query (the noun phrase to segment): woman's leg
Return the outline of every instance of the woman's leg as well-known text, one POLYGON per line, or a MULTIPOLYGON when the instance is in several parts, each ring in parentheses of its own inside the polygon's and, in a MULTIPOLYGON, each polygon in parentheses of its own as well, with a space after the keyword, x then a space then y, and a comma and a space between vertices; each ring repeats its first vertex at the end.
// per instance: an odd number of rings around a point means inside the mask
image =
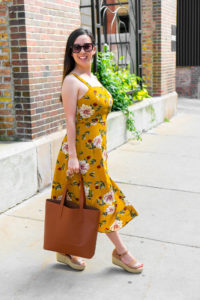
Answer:
MULTIPOLYGON (((114 232, 106 233, 106 234, 111 241, 115 246, 117 253, 120 254, 124 253, 127 249, 124 244, 119 235, 117 231, 112 231, 114 232)), ((134 265, 139 266, 141 263, 137 261, 135 257, 133 256, 128 252, 128 253, 121 258, 121 259, 125 264, 129 264, 132 260, 131 266, 134 265)))

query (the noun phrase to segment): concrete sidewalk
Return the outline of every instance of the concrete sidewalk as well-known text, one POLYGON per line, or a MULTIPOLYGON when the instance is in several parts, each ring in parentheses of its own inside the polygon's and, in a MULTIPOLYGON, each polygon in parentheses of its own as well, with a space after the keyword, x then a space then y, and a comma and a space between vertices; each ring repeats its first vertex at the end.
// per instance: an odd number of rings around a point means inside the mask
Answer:
POLYGON ((0 268, 0 300, 58 299, 73 300, 79 299, 112 300, 145 300, 200 300, 200 171, 200 100, 179 99, 178 113, 174 118, 143 135, 143 142, 138 142, 132 140, 109 153, 108 164, 110 177, 116 182, 137 210, 140 215, 119 231, 128 248, 138 260, 144 263, 144 270, 142 274, 130 274, 111 264, 111 254, 113 247, 105 235, 99 233, 96 252, 93 259, 87 261, 87 269, 83 272, 77 272, 62 264, 56 262, 54 252, 43 250, 43 227, 45 199, 50 196, 50 188, 9 210, 0 216, 0 268))

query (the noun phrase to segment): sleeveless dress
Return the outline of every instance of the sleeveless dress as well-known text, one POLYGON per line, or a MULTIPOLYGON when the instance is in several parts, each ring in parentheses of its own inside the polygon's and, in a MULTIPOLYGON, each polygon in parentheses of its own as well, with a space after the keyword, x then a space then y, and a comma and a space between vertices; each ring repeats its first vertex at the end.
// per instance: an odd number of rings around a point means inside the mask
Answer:
MULTIPOLYGON (((139 214, 117 185, 111 178, 108 173, 107 162, 107 150, 106 139, 107 121, 106 123, 107 116, 111 109, 113 103, 113 99, 110 93, 102 86, 92 86, 75 73, 69 73, 74 75, 88 87, 88 91, 81 98, 77 100, 76 121, 76 147, 77 155, 80 165, 80 171, 83 178, 85 195, 87 205, 97 207, 100 211, 100 217, 98 231, 104 233, 118 230, 124 226, 131 220, 139 214)), ((57 158, 53 179, 51 193, 51 198, 60 201, 67 179, 69 183, 66 198, 78 204, 80 193, 80 173, 75 173, 69 176, 68 169, 68 152, 67 133, 63 139, 57 158)))

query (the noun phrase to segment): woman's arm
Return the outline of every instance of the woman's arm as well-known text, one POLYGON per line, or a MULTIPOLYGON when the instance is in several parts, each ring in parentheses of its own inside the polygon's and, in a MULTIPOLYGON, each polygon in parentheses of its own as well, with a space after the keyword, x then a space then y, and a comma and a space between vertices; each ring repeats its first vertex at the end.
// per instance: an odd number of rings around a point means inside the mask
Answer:
POLYGON ((62 97, 63 103, 66 119, 67 134, 68 150, 69 155, 68 168, 70 173, 77 172, 75 173, 79 172, 79 163, 77 155, 76 146, 76 112, 77 106, 78 88, 77 84, 74 79, 70 76, 66 76, 63 82, 62 89, 62 97))

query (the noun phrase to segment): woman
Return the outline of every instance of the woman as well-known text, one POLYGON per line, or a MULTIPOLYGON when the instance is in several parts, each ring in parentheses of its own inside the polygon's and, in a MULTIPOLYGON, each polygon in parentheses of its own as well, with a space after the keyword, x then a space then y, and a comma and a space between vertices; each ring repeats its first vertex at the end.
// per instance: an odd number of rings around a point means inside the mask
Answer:
MULTIPOLYGON (((63 80, 61 96, 66 117, 66 121, 67 133, 63 140, 58 156, 54 173, 51 197, 58 200, 61 199, 66 180, 69 180, 69 186, 67 195, 67 199, 78 203, 80 192, 80 171, 83 176, 84 188, 87 204, 96 207, 101 210, 98 231, 106 234, 111 241, 115 246, 112 255, 112 259, 113 263, 132 273, 140 273, 143 268, 143 264, 139 263, 128 251, 119 236, 117 230, 123 227, 131 220, 139 214, 137 212, 113 180, 109 177, 107 167, 106 134, 106 118, 111 109, 113 102, 111 94, 101 85, 96 76, 91 73, 91 63, 96 50, 94 38, 88 30, 79 27, 70 34, 67 41, 64 62, 63 80)), ((85 268, 86 264, 84 260, 78 257, 62 253, 56 253, 57 261, 67 264, 75 269, 82 270, 85 268)))

